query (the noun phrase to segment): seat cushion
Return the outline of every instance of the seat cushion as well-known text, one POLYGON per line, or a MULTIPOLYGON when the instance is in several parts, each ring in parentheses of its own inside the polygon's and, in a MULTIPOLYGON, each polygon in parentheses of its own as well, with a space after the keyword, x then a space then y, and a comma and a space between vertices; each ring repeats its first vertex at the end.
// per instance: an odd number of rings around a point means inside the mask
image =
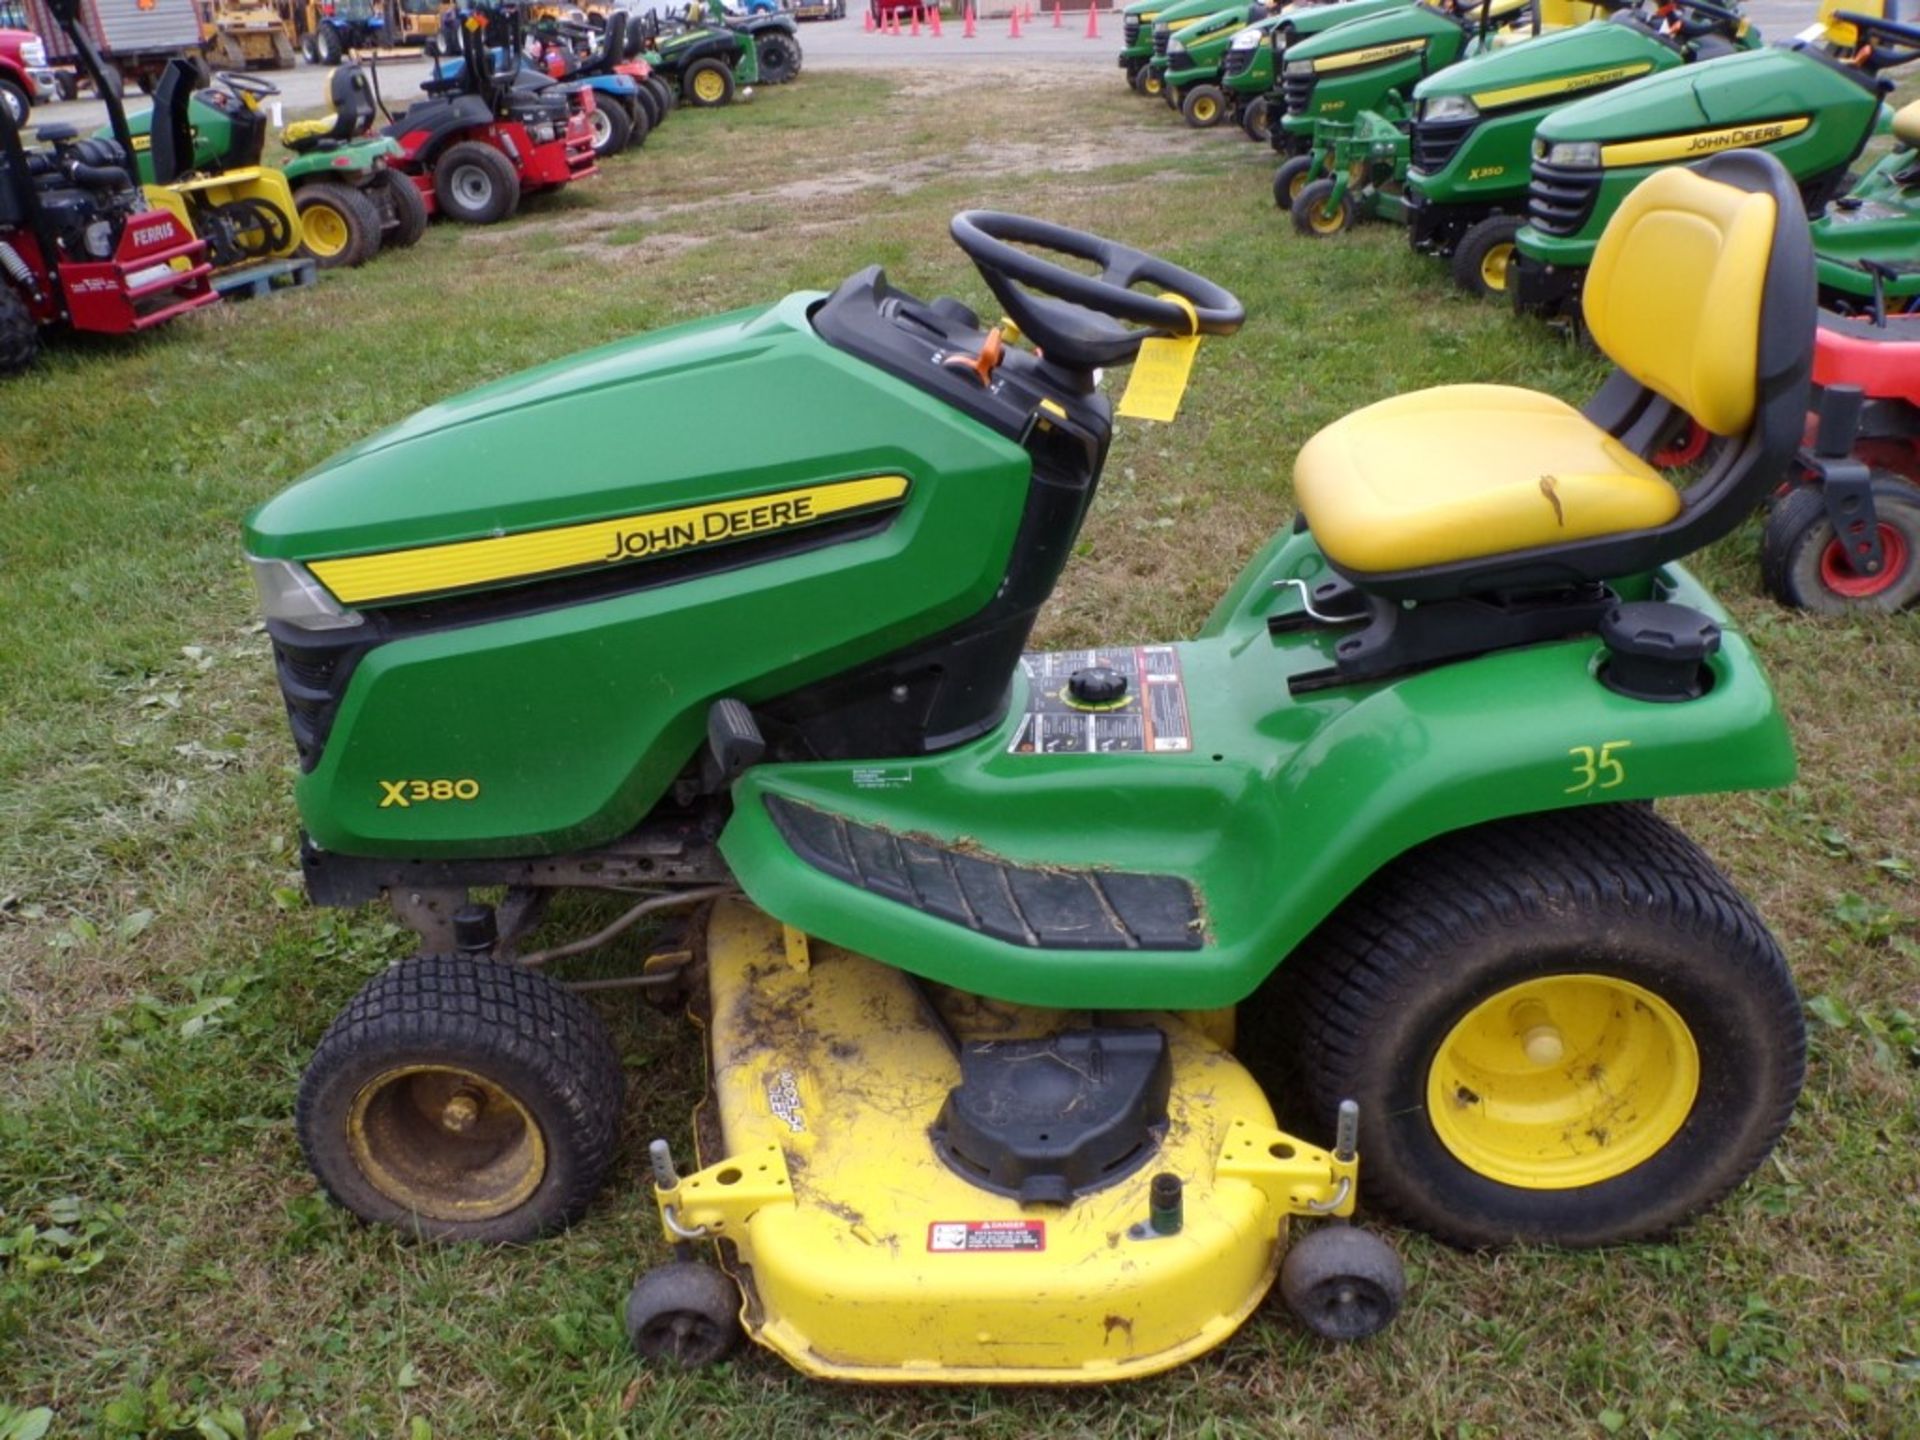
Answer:
POLYGON ((1895 112, 1892 125, 1893 132, 1897 140, 1911 148, 1920 148, 1920 99, 1908 103, 1895 112))
POLYGON ((303 141, 312 141, 330 137, 338 123, 338 114, 329 114, 318 118, 292 122, 283 128, 281 137, 283 142, 291 147, 303 141))
POLYGON ((1340 568, 1354 574, 1390 574, 1661 526, 1680 512, 1680 497, 1659 473, 1572 407, 1550 396, 1506 385, 1458 385, 1401 394, 1354 412, 1318 432, 1296 457, 1294 481, 1298 503, 1323 551, 1340 568))

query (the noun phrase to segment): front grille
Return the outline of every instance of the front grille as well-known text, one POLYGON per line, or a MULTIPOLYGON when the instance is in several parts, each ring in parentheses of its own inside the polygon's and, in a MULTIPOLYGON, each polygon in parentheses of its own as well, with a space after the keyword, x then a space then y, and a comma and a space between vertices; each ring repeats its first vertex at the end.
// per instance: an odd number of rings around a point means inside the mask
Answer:
POLYGON ((1129 15, 1123 19, 1123 40, 1126 47, 1130 48, 1137 44, 1141 27, 1141 22, 1138 16, 1129 15))
POLYGON ((1305 116, 1311 104, 1317 76, 1311 73, 1284 76, 1282 87, 1286 113, 1290 116, 1305 116))
POLYGON ((1478 121, 1470 119, 1439 121, 1416 121, 1411 128, 1410 153, 1411 167, 1426 174, 1434 174, 1444 169, 1452 160, 1474 129, 1478 121))
POLYGON ((1156 27, 1153 38, 1153 51, 1156 56, 1164 58, 1167 54, 1171 37, 1170 27, 1162 25, 1156 27))
POLYGON ((1222 64, 1222 77, 1231 77, 1242 73, 1251 68, 1255 53, 1254 49, 1243 49, 1239 50, 1229 50, 1222 64))
POLYGON ((302 771, 309 772, 318 764, 340 702, 357 661, 371 645, 361 629, 311 632, 277 622, 269 622, 276 672, 302 771))
POLYGON ((1544 234, 1565 237, 1577 234, 1592 214, 1601 187, 1602 173, 1599 169, 1574 169, 1551 165, 1535 159, 1529 189, 1528 222, 1544 234))

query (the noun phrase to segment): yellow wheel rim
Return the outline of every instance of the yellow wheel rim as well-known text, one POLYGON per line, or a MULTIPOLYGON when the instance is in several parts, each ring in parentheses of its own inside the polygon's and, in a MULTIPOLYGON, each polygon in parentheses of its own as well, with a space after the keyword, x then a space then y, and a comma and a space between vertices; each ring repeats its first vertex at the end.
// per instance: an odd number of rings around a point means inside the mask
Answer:
POLYGON ((347 1121, 349 1147, 358 1169, 382 1195, 420 1216, 442 1221, 480 1221, 508 1214, 531 1197, 546 1174, 547 1158, 543 1133, 527 1109, 509 1092, 476 1073, 455 1066, 421 1065, 390 1069, 366 1084, 355 1096, 347 1121))
POLYGON ((1317 207, 1310 210, 1308 216, 1310 226, 1317 234, 1328 235, 1339 233, 1344 227, 1344 205, 1330 201, 1325 206, 1317 207))
POLYGON ((1574 974, 1534 980, 1504 989, 1475 1007, 1445 1035, 1426 1081, 1429 1118, 1441 1142, 1462 1164, 1496 1181, 1528 1189, 1561 1190, 1596 1184, 1627 1173, 1659 1152, 1678 1132, 1693 1108, 1699 1089, 1699 1057, 1689 1027, 1664 1000, 1634 983, 1606 975, 1574 974))
POLYGON ((1144 85, 1144 90, 1147 95, 1156 96, 1161 93, 1164 87, 1164 81, 1157 77, 1149 76, 1144 85))
POLYGON ((330 206, 314 203, 301 212, 301 234, 303 243, 312 254, 319 258, 331 258, 344 252, 351 242, 351 231, 344 217, 330 206))
POLYGON ((725 88, 723 78, 716 72, 709 70, 696 75, 694 82, 694 90, 696 97, 705 102, 717 102, 724 94, 725 88))
POLYGON ((1203 123, 1209 123, 1214 119, 1217 113, 1216 103, 1210 98, 1204 98, 1194 103, 1193 110, 1195 119, 1203 123))
POLYGON ((1504 242, 1490 248, 1482 258, 1480 269, 1481 280, 1489 291, 1504 292, 1507 288, 1509 268, 1512 262, 1515 246, 1510 242, 1504 242))

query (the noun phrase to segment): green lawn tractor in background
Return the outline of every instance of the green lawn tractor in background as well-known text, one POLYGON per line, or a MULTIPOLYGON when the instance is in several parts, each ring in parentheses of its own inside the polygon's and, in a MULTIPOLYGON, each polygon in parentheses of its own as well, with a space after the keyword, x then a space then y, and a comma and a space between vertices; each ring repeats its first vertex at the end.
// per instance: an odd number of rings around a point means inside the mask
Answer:
POLYGON ((1706 154, 1762 147, 1778 157, 1799 184, 1812 214, 1845 190, 1849 167, 1892 113, 1882 101, 1893 85, 1885 72, 1920 57, 1920 30, 1879 16, 1872 0, 1855 9, 1827 2, 1817 29, 1793 41, 1666 71, 1555 111, 1542 120, 1535 135, 1526 221, 1517 233, 1508 290, 1519 312, 1580 322, 1578 295, 1599 236, 1622 199, 1652 171, 1706 154))
MULTIPOLYGON (((1407 133, 1412 89, 1421 79, 1492 47, 1503 33, 1539 34, 1546 22, 1545 0, 1445 0, 1439 5, 1421 4, 1346 23, 1288 48, 1281 70, 1285 112, 1279 123, 1295 153, 1277 169, 1272 191, 1301 233, 1321 238, 1342 233, 1364 218, 1405 219, 1404 182, 1411 152, 1407 133)), ((1559 2, 1553 13, 1557 21, 1573 13, 1585 19, 1595 7, 1559 2)))
POLYGON ((1844 196, 1834 202, 1812 226, 1822 304, 1847 314, 1920 311, 1920 100, 1895 112, 1892 127, 1896 143, 1844 196))
POLYGON ((1221 66, 1220 83, 1228 109, 1249 138, 1263 143, 1270 140, 1274 107, 1268 96, 1276 84, 1275 56, 1276 36, 1286 17, 1283 12, 1270 15, 1242 29, 1232 38, 1221 66))
MULTIPOLYGON (((404 151, 396 139, 371 133, 376 117, 376 99, 367 73, 358 63, 340 65, 330 79, 330 113, 284 126, 280 138, 291 153, 281 166, 292 187, 301 222, 303 250, 324 269, 359 265, 386 248, 409 248, 421 238, 429 224, 429 211, 422 193, 398 167, 404 151)), ((196 107, 209 91, 195 96, 196 107)))
POLYGON ((1220 83, 1223 63, 1235 34, 1272 13, 1265 0, 1219 9, 1171 33, 1166 58, 1163 98, 1180 112, 1188 127, 1210 128, 1231 117, 1229 103, 1220 83))
POLYGON ((1143 66, 1130 74, 1130 82, 1137 93, 1161 96, 1177 107, 1175 99, 1165 93, 1169 51, 1174 33, 1213 14, 1221 8, 1218 0, 1179 0, 1159 8, 1148 32, 1148 52, 1143 66))
POLYGON ((1695 0, 1643 0, 1605 20, 1544 36, 1522 47, 1482 53, 1415 86, 1406 192, 1410 241, 1416 250, 1450 260, 1454 280, 1471 294, 1503 293, 1525 207, 1534 134, 1544 117, 1567 104, 1689 62, 1716 58, 1761 45, 1759 32, 1734 9, 1695 0))
POLYGON ((677 29, 663 30, 644 59, 673 86, 680 102, 695 108, 710 108, 730 104, 737 98, 750 98, 750 87, 759 81, 758 49, 752 37, 739 29, 707 19, 702 5, 690 4, 677 29))
MULTIPOLYGON (((1149 63, 1153 55, 1155 23, 1163 11, 1170 8, 1166 0, 1133 0, 1122 12, 1122 43, 1118 58, 1118 64, 1130 88, 1141 94, 1157 94, 1159 82, 1152 74, 1149 63)), ((1201 13, 1206 0, 1192 0, 1195 14, 1201 13)))
POLYGON ((1347 1341, 1379 1331, 1401 1305, 1403 1273, 1383 1241, 1338 1219, 1367 1208, 1462 1246, 1598 1246, 1664 1234, 1722 1198, 1765 1160, 1790 1117, 1805 1069, 1803 1012, 1782 951, 1753 907, 1653 801, 1792 781, 1792 738, 1753 649, 1682 559, 1742 525, 1793 457, 1807 419, 1815 321, 1808 226, 1791 182, 1769 156, 1738 153, 1655 177, 1609 227, 1586 302, 1614 372, 1584 410, 1518 386, 1457 384, 1395 396, 1334 421, 1293 462, 1300 515, 1263 545, 1194 638, 1027 650, 1098 493, 1117 418, 1097 375, 1130 364, 1149 337, 1231 334, 1243 307, 1206 278, 1118 242, 998 211, 957 215, 951 232, 1030 349, 953 298, 920 299, 868 265, 836 287, 618 342, 432 407, 320 465, 249 516, 244 535, 295 743, 305 888, 322 905, 392 901, 420 951, 369 979, 318 1042, 294 1112, 302 1151, 329 1194, 357 1215, 428 1239, 521 1242, 580 1218, 611 1171, 627 1117, 622 1058, 577 983, 634 985, 697 1016, 710 1087, 696 1123, 653 1114, 658 1255, 628 1299, 627 1330, 643 1357, 676 1368, 718 1361, 742 1333, 810 1375, 857 1382, 1095 1384, 1168 1370, 1224 1342, 1275 1286, 1311 1331, 1347 1341), (1685 413, 1731 438, 1683 495, 1644 461, 1655 436, 1685 413), (624 910, 580 936, 552 895, 591 888, 624 910), (755 424, 714 424, 717 407, 750 390, 755 424), (632 464, 632 416, 650 415, 646 465, 632 464))

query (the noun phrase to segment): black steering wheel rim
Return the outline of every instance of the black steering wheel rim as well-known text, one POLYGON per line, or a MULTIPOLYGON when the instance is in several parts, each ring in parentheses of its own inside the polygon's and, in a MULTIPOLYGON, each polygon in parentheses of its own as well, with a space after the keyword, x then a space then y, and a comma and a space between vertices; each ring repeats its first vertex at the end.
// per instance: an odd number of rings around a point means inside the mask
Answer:
POLYGON ((1920 57, 1920 28, 1882 16, 1874 16, 1851 11, 1841 10, 1833 13, 1832 20, 1853 25, 1862 39, 1870 42, 1877 35, 1899 44, 1876 48, 1874 71, 1904 65, 1920 57))
POLYGON ((214 80, 236 93, 267 97, 281 94, 278 87, 256 76, 242 72, 223 70, 214 73, 214 80))
POLYGON ((1223 287, 1167 260, 1102 237, 1043 220, 996 211, 975 210, 954 216, 950 233, 1015 322, 1052 360, 1085 369, 1126 362, 1149 335, 1232 334, 1245 321, 1242 303, 1223 287), (1021 246, 1068 256, 1101 266, 1098 276, 1071 269, 1021 246), (1144 281, 1183 299, 1193 308, 1130 288, 1144 281))
POLYGON ((1712 0, 1671 0, 1678 8, 1709 17, 1725 25, 1736 26, 1744 19, 1738 11, 1712 2, 1712 0))

